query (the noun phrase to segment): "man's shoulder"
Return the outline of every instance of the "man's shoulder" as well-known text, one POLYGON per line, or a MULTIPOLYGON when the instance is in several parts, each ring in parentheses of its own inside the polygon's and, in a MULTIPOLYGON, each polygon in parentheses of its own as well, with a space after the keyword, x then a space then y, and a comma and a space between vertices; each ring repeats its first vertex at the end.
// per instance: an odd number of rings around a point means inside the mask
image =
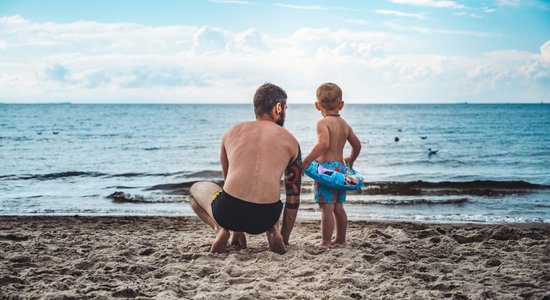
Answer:
POLYGON ((243 122, 235 124, 228 129, 226 130, 225 135, 229 135, 237 131, 239 131, 245 129, 249 126, 251 122, 243 122))
POLYGON ((297 145, 298 143, 297 139, 289 132, 286 128, 280 127, 280 134, 284 136, 287 140, 297 145))

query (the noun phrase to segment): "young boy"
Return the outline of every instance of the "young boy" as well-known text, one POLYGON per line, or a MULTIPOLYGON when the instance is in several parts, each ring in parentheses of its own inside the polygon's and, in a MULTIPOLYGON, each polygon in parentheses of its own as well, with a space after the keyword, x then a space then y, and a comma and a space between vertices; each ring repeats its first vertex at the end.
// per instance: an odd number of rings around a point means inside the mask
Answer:
MULTIPOLYGON (((320 111, 323 117, 317 124, 317 143, 311 150, 303 160, 303 169, 305 170, 313 160, 316 160, 322 165, 335 171, 346 173, 344 162, 351 168, 360 153, 361 147, 361 142, 355 134, 352 129, 339 114, 344 105, 342 98, 342 90, 335 83, 324 83, 317 89, 316 94, 317 100, 315 104, 316 109, 320 111), (345 158, 343 156, 343 150, 347 140, 351 146, 351 152, 349 156, 345 158)), ((346 191, 333 188, 323 185, 316 181, 314 184, 315 196, 315 200, 319 205, 321 213, 322 246, 328 247, 334 244, 344 244, 346 241, 347 219, 347 215, 343 207, 346 197, 346 191), (332 241, 333 230, 336 222, 336 236, 334 241, 332 241)))

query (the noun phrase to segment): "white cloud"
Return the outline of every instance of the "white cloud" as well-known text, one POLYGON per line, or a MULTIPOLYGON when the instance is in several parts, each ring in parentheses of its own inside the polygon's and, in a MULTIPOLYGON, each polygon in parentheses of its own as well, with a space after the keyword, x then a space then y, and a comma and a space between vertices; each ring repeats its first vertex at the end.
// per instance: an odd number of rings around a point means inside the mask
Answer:
POLYGON ((423 20, 427 18, 422 14, 419 14, 407 13, 399 11, 391 10, 379 9, 375 11, 376 13, 386 15, 391 15, 401 17, 411 17, 423 20))
POLYGON ((512 49, 508 50, 502 50, 483 53, 483 56, 491 58, 496 60, 507 61, 527 61, 533 59, 536 55, 530 52, 512 49))
POLYGON ((368 21, 361 19, 351 19, 347 18, 349 19, 341 19, 342 22, 350 24, 359 25, 368 25, 368 21))
POLYGON ((9 47, 9 44, 3 40, 1 38, 0 41, 0 50, 5 49, 9 47))
POLYGON ((520 4, 520 0, 498 0, 498 5, 503 6, 519 6, 520 4))
POLYGON ((454 1, 445 1, 423 0, 388 0, 388 1, 393 3, 410 5, 421 6, 431 7, 442 8, 462 9, 466 7, 465 6, 461 4, 459 4, 454 1))
POLYGON ((458 16, 467 16, 473 18, 479 19, 484 18, 480 15, 479 15, 472 13, 467 13, 463 11, 459 11, 461 12, 453 13, 453 15, 458 16))
MULTIPOLYGON (((273 82, 285 88, 293 102, 311 99, 318 84, 327 81, 336 81, 344 87, 347 101, 483 101, 503 99, 513 101, 540 99, 547 101, 550 94, 550 40, 543 44, 537 54, 512 49, 488 52, 476 58, 425 54, 406 54, 416 41, 404 35, 355 29, 302 28, 290 34, 277 36, 252 28, 241 31, 231 31, 223 28, 178 26, 147 26, 138 24, 86 22, 62 23, 36 23, 16 16, 1 18, 0 35, 5 44, 0 61, 0 100, 5 101, 42 101, 109 102, 140 101, 157 102, 248 102, 253 91, 263 82, 273 82)), ((453 34, 473 34, 435 29, 411 28, 419 32, 453 34)), ((404 30, 405 26, 393 24, 404 30)))
POLYGON ((383 25, 391 29, 401 31, 409 31, 421 33, 426 34, 432 34, 457 35, 479 37, 490 37, 499 36, 500 34, 488 32, 480 32, 460 30, 454 30, 433 28, 412 26, 406 26, 401 24, 397 22, 384 22, 383 25))
POLYGON ((197 53, 220 52, 225 51, 228 44, 231 39, 231 33, 222 29, 209 27, 206 26, 197 31, 193 39, 193 43, 192 50, 197 53))
POLYGON ((253 2, 241 0, 210 0, 208 1, 213 3, 228 4, 233 4, 246 5, 253 4, 253 2))
POLYGON ((8 26, 21 25, 25 25, 29 23, 29 21, 23 18, 23 17, 19 15, 15 15, 13 16, 0 16, 0 25, 8 26))
POLYGON ((541 55, 543 58, 544 59, 550 62, 550 40, 549 40, 545 42, 540 48, 541 55))
POLYGON ((316 5, 311 5, 307 6, 303 5, 298 5, 282 3, 275 3, 272 5, 280 7, 287 8, 302 10, 313 10, 326 11, 329 9, 328 8, 316 5))

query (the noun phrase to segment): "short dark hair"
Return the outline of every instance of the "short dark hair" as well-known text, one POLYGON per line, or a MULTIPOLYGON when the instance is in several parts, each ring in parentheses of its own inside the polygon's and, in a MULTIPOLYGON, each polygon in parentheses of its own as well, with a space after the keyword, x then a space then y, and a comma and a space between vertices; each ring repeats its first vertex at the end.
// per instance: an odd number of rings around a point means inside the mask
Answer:
POLYGON ((277 103, 281 103, 282 107, 286 104, 287 94, 283 89, 278 86, 271 83, 264 83, 255 92, 253 101, 254 105, 254 111, 257 117, 258 116, 266 114, 271 114, 272 109, 277 103))
POLYGON ((329 82, 323 84, 317 89, 316 93, 317 99, 319 103, 323 108, 331 110, 332 109, 336 109, 342 100, 342 91, 340 87, 334 83, 329 82))

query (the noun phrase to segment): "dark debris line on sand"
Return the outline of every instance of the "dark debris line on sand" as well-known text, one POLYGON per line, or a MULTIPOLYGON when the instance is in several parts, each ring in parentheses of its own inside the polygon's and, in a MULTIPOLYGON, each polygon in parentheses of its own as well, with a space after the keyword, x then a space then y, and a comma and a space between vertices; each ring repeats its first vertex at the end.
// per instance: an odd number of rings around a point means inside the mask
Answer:
POLYGON ((167 299, 174 298, 197 299, 362 299, 395 298, 479 299, 490 298, 537 299, 550 298, 550 224, 500 225, 456 225, 383 222, 349 222, 348 244, 326 250, 317 246, 320 238, 319 223, 314 221, 297 223, 289 250, 284 256, 269 252, 263 235, 249 237, 249 248, 242 251, 231 246, 226 254, 212 255, 207 252, 214 235, 211 229, 195 218, 177 217, 0 217, 0 299, 35 298, 99 299, 104 298, 167 299))

